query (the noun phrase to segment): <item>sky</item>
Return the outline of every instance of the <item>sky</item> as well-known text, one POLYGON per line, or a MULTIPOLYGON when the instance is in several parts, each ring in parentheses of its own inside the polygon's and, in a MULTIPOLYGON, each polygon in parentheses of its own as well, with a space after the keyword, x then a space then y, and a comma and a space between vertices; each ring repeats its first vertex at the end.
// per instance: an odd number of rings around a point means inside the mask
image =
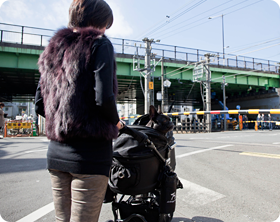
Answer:
MULTIPOLYGON (((114 14, 114 25, 105 33, 110 37, 122 38, 134 40, 141 40, 145 37, 159 39, 161 44, 173 45, 217 52, 223 52, 223 42, 222 27, 224 28, 224 37, 225 53, 264 59, 267 60, 280 61, 280 7, 276 2, 280 3, 280 0, 196 0, 117 0, 108 0, 106 1, 111 7, 114 14), (223 14, 224 25, 222 26, 222 17, 223 14)), ((68 9, 72 1, 68 0, 0 0, 0 23, 4 23, 43 28, 56 30, 67 26, 68 18, 68 9)), ((5 26, 0 24, 0 29, 9 29, 5 26)))

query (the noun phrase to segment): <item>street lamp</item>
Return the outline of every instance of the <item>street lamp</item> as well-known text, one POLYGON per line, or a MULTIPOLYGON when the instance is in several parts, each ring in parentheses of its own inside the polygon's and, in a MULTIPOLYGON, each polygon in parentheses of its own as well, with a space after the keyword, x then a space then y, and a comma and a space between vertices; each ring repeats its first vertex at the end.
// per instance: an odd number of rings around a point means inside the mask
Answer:
POLYGON ((223 59, 225 59, 225 54, 224 50, 225 52, 224 39, 224 18, 223 20, 224 15, 223 14, 221 15, 207 18, 209 19, 213 19, 218 17, 222 17, 222 35, 223 49, 223 59))

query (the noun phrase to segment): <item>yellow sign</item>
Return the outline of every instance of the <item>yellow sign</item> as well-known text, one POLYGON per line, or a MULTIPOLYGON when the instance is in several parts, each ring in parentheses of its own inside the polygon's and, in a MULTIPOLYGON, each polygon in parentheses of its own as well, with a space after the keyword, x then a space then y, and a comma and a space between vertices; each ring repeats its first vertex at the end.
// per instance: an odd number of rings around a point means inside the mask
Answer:
POLYGON ((154 83, 153 82, 149 82, 149 89, 152 90, 154 89, 154 83))
POLYGON ((7 123, 7 129, 12 129, 13 127, 12 128, 12 123, 7 123))
POLYGON ((7 123, 7 129, 19 129, 24 128, 22 129, 27 129, 32 127, 32 124, 29 122, 25 122, 19 123, 14 122, 10 123, 7 123))

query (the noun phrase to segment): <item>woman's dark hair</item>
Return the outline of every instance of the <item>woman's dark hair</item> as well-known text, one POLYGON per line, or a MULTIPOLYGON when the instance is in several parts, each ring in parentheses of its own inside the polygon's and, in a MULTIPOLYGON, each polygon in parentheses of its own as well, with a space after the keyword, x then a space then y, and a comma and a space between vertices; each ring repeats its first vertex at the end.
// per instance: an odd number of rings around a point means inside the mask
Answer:
POLYGON ((73 0, 69 9, 69 21, 68 26, 69 28, 80 27, 86 27, 91 26, 97 28, 102 28, 106 27, 107 29, 111 27, 113 23, 113 14, 111 9, 109 5, 103 0, 73 0))

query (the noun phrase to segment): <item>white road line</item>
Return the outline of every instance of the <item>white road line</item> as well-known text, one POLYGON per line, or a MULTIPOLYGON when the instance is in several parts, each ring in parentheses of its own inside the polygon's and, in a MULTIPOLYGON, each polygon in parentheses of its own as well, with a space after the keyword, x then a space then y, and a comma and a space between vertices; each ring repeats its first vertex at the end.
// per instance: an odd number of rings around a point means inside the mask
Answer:
POLYGON ((0 222, 7 222, 9 221, 5 221, 0 214, 0 222))
POLYGON ((207 140, 209 141, 202 141, 205 142, 209 143, 207 142, 222 143, 230 143, 234 145, 241 145, 256 146, 269 146, 276 147, 272 144, 268 144, 258 143, 244 143, 240 142, 226 141, 219 141, 207 140))
POLYGON ((53 202, 37 210, 23 218, 17 221, 18 222, 33 222, 37 220, 47 214, 54 210, 54 204, 53 202))
POLYGON ((50 140, 46 138, 42 139, 39 140, 46 142, 49 142, 50 140))
POLYGON ((280 144, 280 142, 275 142, 272 144, 280 144))
POLYGON ((178 195, 176 196, 181 198, 179 198, 179 199, 190 205, 192 205, 198 207, 209 203, 225 197, 225 195, 219 193, 191 182, 181 178, 179 178, 182 183, 184 188, 181 190, 177 190, 178 195))
POLYGON ((189 139, 198 140, 206 140, 211 138, 191 138, 189 139))
POLYGON ((176 158, 180 158, 196 154, 209 151, 212 150, 223 148, 232 146, 234 146, 229 144, 227 145, 220 146, 204 149, 198 150, 193 152, 185 153, 186 154, 177 155, 176 158))
MULTIPOLYGON (((178 198, 186 203, 190 205, 196 206, 196 207, 204 205, 217 200, 225 197, 225 195, 219 193, 199 185, 186 180, 182 178, 179 178, 182 183, 184 187, 181 191, 180 188, 177 192, 178 194, 178 198)), ((15 222, 34 222, 41 218, 47 214, 54 210, 54 204, 53 202, 37 210, 21 219, 15 222)))
POLYGON ((31 153, 38 152, 47 151, 47 149, 37 149, 39 150, 26 151, 23 153, 31 153))

